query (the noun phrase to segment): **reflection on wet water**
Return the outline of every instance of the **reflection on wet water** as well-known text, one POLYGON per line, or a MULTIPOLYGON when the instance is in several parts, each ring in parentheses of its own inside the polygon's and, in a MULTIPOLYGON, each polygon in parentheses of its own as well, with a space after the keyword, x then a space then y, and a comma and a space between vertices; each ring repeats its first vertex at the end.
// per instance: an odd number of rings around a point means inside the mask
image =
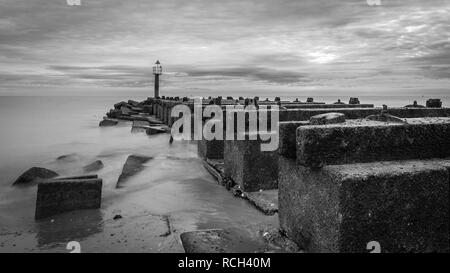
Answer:
POLYGON ((36 236, 39 249, 40 248, 48 248, 60 244, 65 244, 70 241, 80 241, 92 235, 103 231, 103 213, 99 210, 85 210, 79 211, 70 212, 36 222, 36 236))

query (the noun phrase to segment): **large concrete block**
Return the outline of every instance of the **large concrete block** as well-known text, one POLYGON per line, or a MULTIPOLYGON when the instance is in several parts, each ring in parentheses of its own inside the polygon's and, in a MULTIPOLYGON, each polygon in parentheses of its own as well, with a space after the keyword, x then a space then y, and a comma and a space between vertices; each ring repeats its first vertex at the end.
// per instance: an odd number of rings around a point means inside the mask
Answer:
POLYGON ((214 140, 210 141, 204 140, 199 140, 201 141, 197 141, 197 148, 198 156, 204 159, 223 159, 224 157, 224 141, 222 140, 214 140))
POLYGON ((309 125, 309 121, 292 121, 288 122, 279 122, 279 154, 291 158, 296 158, 296 131, 298 127, 302 126, 309 125))
POLYGON ((261 151, 261 141, 257 140, 226 140, 224 147, 224 156, 225 176, 232 178, 234 182, 238 184, 243 191, 249 192, 254 191, 276 189, 278 186, 278 150, 272 151, 261 151))
POLYGON ((436 160, 383 162, 327 166, 321 169, 316 170, 297 165, 294 159, 280 157, 279 200, 279 215, 281 228, 301 247, 311 252, 366 252, 367 242, 376 241, 380 243, 382 252, 449 252, 449 175, 448 168, 450 160, 436 160))
POLYGON ((347 121, 346 123, 321 126, 302 126, 297 129, 297 160, 300 165, 311 167, 319 167, 326 165, 381 161, 386 160, 399 160, 433 158, 441 158, 450 156, 450 118, 428 118, 426 119, 406 119, 406 124, 361 120, 347 121))
POLYGON ((35 219, 40 219, 64 212, 83 209, 95 209, 100 208, 101 203, 102 183, 102 179, 72 179, 57 180, 48 180, 38 185, 36 206, 35 219))

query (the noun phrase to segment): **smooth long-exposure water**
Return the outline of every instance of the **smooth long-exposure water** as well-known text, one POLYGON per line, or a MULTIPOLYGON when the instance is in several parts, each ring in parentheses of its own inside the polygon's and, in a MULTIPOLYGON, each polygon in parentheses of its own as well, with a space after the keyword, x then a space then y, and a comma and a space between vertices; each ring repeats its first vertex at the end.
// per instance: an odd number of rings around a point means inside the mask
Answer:
MULTIPOLYGON (((197 157, 195 144, 176 142, 169 146, 169 135, 148 136, 144 133, 131 134, 131 123, 125 122, 116 127, 99 129, 98 123, 115 102, 129 99, 142 100, 146 97, 125 95, 109 96, 0 96, 0 252, 37 252, 41 251, 66 252, 66 244, 70 241, 80 241, 83 252, 183 252, 178 235, 183 232, 200 229, 234 227, 245 229, 253 233, 262 228, 277 227, 277 216, 265 216, 244 200, 234 197, 216 182, 204 169, 201 162, 197 157), (81 175, 83 166, 98 159, 103 161, 105 167, 97 173, 103 180, 102 209, 71 212, 40 221, 34 219, 37 186, 15 188, 11 186, 15 179, 26 170, 34 166, 49 168, 63 175, 81 175), (154 157, 146 165, 146 169, 125 183, 125 188, 115 189, 116 182, 126 159, 131 154, 144 155, 154 157), (66 160, 56 160, 60 155, 68 155, 66 160), (113 220, 115 215, 122 215, 121 219, 113 220)), ((385 97, 360 97, 361 103, 387 104, 391 106, 403 106, 416 100, 423 105, 426 99, 419 96, 385 97)), ((315 96, 316 101, 334 102, 339 98, 347 102, 347 96, 315 96)), ((442 97, 444 106, 448 106, 449 97, 442 97)), ((287 93, 283 100, 297 97, 287 93)))

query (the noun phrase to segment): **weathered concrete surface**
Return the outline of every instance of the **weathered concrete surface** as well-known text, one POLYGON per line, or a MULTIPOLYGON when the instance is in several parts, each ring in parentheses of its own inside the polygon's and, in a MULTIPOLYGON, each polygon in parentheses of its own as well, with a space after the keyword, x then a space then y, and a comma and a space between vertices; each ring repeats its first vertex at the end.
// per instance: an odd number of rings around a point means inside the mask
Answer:
POLYGON ((331 112, 329 113, 312 116, 310 119, 310 124, 313 125, 323 125, 330 124, 343 123, 346 121, 345 116, 344 114, 340 113, 331 112))
MULTIPOLYGON (((450 117, 450 108, 405 108, 389 108, 387 113, 401 118, 409 118, 432 117, 450 117)), ((281 110, 279 114, 279 121, 296 121, 309 120, 310 117, 315 115, 322 114, 330 112, 330 109, 290 109, 286 110, 281 110)), ((359 119, 367 117, 367 116, 381 114, 383 110, 382 108, 351 108, 347 109, 343 108, 338 108, 331 111, 345 114, 346 119, 359 119)))
POLYGON ((96 209, 100 208, 101 203, 102 183, 102 179, 94 179, 78 180, 68 179, 66 180, 50 180, 43 182, 38 185, 37 197, 36 204, 35 219, 40 219, 64 212, 83 209, 96 209))
POLYGON ((326 165, 369 162, 389 160, 440 158, 450 156, 450 118, 429 118, 427 119, 406 119, 407 124, 387 123, 372 121, 358 120, 348 121, 343 124, 336 124, 320 126, 302 126, 297 129, 297 160, 300 165, 311 167, 319 167, 326 165))
POLYGON ((247 200, 248 199, 257 208, 265 214, 268 215, 272 215, 278 212, 278 190, 268 190, 264 191, 252 192, 247 192, 244 194, 247 200))
POLYGON ((296 158, 296 131, 298 127, 308 125, 310 124, 309 121, 291 121, 287 122, 279 122, 279 148, 278 150, 280 155, 291 158, 296 158))
POLYGON ((83 170, 86 172, 92 172, 97 171, 103 168, 104 166, 103 162, 101 160, 97 160, 83 167, 83 170))
POLYGON ((43 180, 53 178, 58 176, 58 174, 54 171, 43 168, 37 167, 32 167, 17 178, 13 185, 28 185, 40 182, 43 180))
POLYGON ((262 253, 266 251, 266 246, 264 242, 261 238, 256 238, 249 233, 247 231, 235 228, 230 228, 226 229, 220 229, 202 230, 182 233, 180 236, 182 243, 186 253, 262 253))
POLYGON ((118 120, 116 119, 104 117, 104 119, 99 123, 99 127, 103 127, 114 126, 118 124, 118 120))
POLYGON ((224 140, 215 140, 209 141, 204 139, 202 140, 197 141, 197 151, 198 155, 200 158, 209 159, 223 159, 224 157, 224 140))
POLYGON ((152 159, 151 157, 142 156, 134 155, 130 155, 127 159, 124 165, 121 175, 120 175, 117 183, 116 188, 120 188, 124 182, 129 179, 129 177, 133 176, 141 171, 146 167, 142 164, 144 164, 152 159))
POLYGON ((280 162, 279 195, 279 215, 281 228, 302 248, 310 252, 367 252, 366 246, 369 241, 376 241, 380 243, 382 252, 449 252, 449 168, 450 160, 431 160, 382 162, 326 166, 322 169, 316 170, 297 165, 295 160, 281 157, 280 162))
POLYGON ((261 141, 257 140, 245 140, 241 141, 233 140, 226 140, 224 147, 224 154, 225 176, 230 177, 234 182, 240 186, 243 191, 249 192, 254 191, 276 189, 278 186, 278 150, 267 152, 261 151, 261 141))

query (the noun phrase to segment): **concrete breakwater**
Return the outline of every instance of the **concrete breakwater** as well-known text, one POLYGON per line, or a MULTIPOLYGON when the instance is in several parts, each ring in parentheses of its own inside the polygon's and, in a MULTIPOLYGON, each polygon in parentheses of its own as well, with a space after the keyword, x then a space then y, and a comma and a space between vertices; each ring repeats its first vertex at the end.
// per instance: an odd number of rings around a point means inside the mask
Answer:
MULTIPOLYGON (((259 148, 259 140, 249 140, 247 131, 245 140, 198 140, 198 155, 205 160, 205 168, 222 184, 239 196, 246 198, 267 214, 279 213, 280 229, 284 232, 304 250, 314 252, 366 252, 367 242, 374 241, 379 243, 383 252, 449 252, 449 216, 450 108, 444 108, 438 99, 429 99, 426 107, 414 104, 396 108, 377 108, 369 104, 360 104, 356 97, 350 100, 351 104, 327 104, 316 102, 283 102, 279 98, 274 101, 241 98, 237 100, 219 97, 202 100, 203 107, 214 103, 224 108, 228 105, 279 105, 279 148, 272 152, 262 152, 259 148)), ((185 104, 193 108, 193 101, 187 98, 150 98, 138 105, 129 107, 132 112, 140 106, 143 112, 170 126, 176 120, 171 115, 171 109, 178 104, 185 104)), ((107 116, 125 119, 141 119, 141 114, 122 111, 116 107, 107 116)))
MULTIPOLYGON (((246 140, 197 140, 198 154, 206 170, 236 196, 244 198, 266 214, 279 218, 279 233, 263 235, 289 245, 289 251, 298 251, 291 243, 308 252, 368 252, 367 243, 375 241, 380 244, 382 252, 448 252, 449 193, 449 139, 450 109, 440 107, 418 107, 377 108, 372 105, 344 104, 327 104, 311 101, 307 103, 276 101, 260 101, 255 98, 239 100, 213 98, 202 101, 204 107, 213 104, 222 106, 233 105, 276 105, 278 109, 267 109, 279 113, 280 123, 268 125, 279 128, 279 147, 276 151, 264 152, 258 147, 263 140, 251 140, 252 132, 246 132, 246 140)), ((101 206, 101 181, 95 177, 66 177, 62 184, 56 173, 46 172, 39 176, 34 171, 23 177, 41 187, 36 216, 40 218, 67 210, 94 209, 101 206), (85 188, 89 190, 87 195, 76 195, 85 188), (65 204, 61 208, 51 204, 65 204)), ((112 126, 125 122, 132 127, 130 132, 149 134, 169 132, 170 126, 176 120, 170 114, 172 108, 181 103, 193 108, 193 100, 186 98, 150 98, 141 102, 130 101, 117 103, 99 125, 112 126)), ((250 248, 234 244, 234 250, 219 246, 220 251, 266 251, 264 243, 248 234, 225 228, 221 231, 194 230, 180 237, 186 251, 203 252, 215 250, 205 245, 192 245, 206 238, 213 246, 219 241, 237 239, 252 243, 250 248)), ((130 156, 123 166, 120 188, 129 185, 128 178, 145 167, 141 162, 154 159, 130 156)), ((104 165, 100 162, 86 166, 86 173, 91 173, 104 165)), ((167 135, 167 143, 171 140, 168 134, 157 136, 163 140, 167 135)), ((245 114, 246 124, 249 116, 245 114)))

